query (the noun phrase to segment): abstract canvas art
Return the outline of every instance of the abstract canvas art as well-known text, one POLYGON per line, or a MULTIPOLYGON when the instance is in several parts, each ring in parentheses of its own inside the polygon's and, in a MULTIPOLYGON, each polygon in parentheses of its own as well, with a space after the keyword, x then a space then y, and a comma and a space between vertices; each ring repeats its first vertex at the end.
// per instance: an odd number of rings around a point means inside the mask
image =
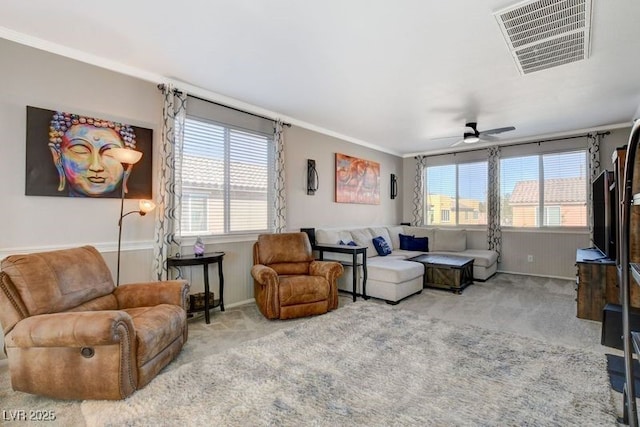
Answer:
POLYGON ((349 156, 343 154, 335 153, 336 175, 335 200, 339 203, 380 204, 380 164, 372 161, 349 156))
POLYGON ((132 149, 143 153, 142 159, 134 166, 127 182, 127 198, 152 199, 152 130, 113 121, 66 112, 50 110, 27 106, 26 159, 26 195, 98 198, 121 198, 124 167, 110 153, 111 148, 119 147, 132 149))

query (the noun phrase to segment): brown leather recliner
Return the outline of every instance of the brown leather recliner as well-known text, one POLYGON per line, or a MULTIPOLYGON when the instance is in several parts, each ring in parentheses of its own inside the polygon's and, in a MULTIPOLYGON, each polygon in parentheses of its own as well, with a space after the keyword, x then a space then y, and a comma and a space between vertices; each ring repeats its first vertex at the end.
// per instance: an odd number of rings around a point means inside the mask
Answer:
POLYGON ((115 287, 111 274, 101 255, 94 247, 85 246, 78 248, 6 257, 1 263, 0 282, 0 321, 3 327, 12 386, 14 390, 62 399, 123 399, 150 382, 158 372, 178 355, 188 335, 185 309, 189 286, 185 281, 172 281, 131 284, 115 287))
POLYGON ((325 313, 338 307, 337 280, 344 270, 340 263, 327 261, 315 261, 307 233, 294 233, 268 234, 260 235, 253 248, 254 265, 251 270, 254 281, 254 295, 257 305, 264 316, 270 319, 283 319, 300 317, 325 313))

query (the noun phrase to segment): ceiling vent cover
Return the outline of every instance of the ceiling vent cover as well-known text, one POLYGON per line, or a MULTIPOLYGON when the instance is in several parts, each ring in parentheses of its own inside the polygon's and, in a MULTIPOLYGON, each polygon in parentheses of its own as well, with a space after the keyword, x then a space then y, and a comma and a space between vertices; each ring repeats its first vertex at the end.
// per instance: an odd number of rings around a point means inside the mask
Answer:
POLYGON ((591 0, 539 0, 535 1, 527 1, 494 13, 512 55, 521 74, 526 74, 586 59, 589 55, 591 19, 591 0))

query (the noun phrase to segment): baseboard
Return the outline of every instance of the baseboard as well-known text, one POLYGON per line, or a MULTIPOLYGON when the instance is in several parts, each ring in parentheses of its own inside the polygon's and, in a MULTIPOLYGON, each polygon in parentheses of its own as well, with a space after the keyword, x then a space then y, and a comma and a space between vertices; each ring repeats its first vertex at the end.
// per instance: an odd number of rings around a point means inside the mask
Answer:
POLYGON ((225 309, 228 308, 233 308, 239 306, 250 304, 255 304, 255 300, 254 298, 250 298, 242 301, 231 303, 229 304, 225 303, 225 309))
POLYGON ((540 277, 558 279, 567 280, 571 280, 575 281, 576 277, 575 276, 571 277, 558 276, 550 275, 546 275, 530 273, 515 272, 509 271, 498 270, 497 273, 501 273, 517 275, 528 276, 540 277))

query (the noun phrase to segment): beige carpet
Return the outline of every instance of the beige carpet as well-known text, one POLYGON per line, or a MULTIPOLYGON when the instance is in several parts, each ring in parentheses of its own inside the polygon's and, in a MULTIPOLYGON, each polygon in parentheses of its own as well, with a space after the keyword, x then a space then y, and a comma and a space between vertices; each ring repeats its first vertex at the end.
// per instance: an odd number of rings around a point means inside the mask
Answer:
POLYGON ((600 354, 468 325, 459 325, 368 302, 345 307, 218 354, 209 356, 161 375, 149 385, 124 401, 88 401, 81 404, 88 426, 124 425, 135 426, 180 425, 204 425, 211 421, 224 426, 267 425, 361 425, 365 426, 412 425, 455 425, 488 426, 517 425, 529 421, 538 426, 616 425, 616 417, 606 373, 606 358, 600 354))
MULTIPOLYGON (((616 353, 616 350, 600 346, 600 323, 576 318, 576 302, 575 280, 565 280, 507 274, 498 274, 485 283, 477 283, 467 288, 462 295, 455 295, 448 292, 428 289, 402 302, 392 309, 410 310, 425 316, 465 325, 470 324, 493 330, 509 332, 524 337, 531 337, 552 344, 566 345, 602 353, 616 353)), ((302 322, 307 319, 288 321, 267 321, 252 304, 238 307, 228 308, 226 312, 213 311, 211 324, 205 324, 203 317, 190 320, 189 340, 177 360, 168 366, 164 372, 172 371, 187 363, 234 348, 247 341, 261 337, 302 322)), ((56 411, 56 421, 47 425, 72 426, 86 425, 78 401, 59 401, 12 391, 10 383, 6 359, 0 359, 0 401, 3 409, 39 409, 56 411)), ((341 306, 351 305, 351 297, 341 294, 340 301, 341 306)), ((614 393, 613 399, 620 414, 622 397, 614 393)), ((383 306, 387 304, 369 300, 383 306)))

